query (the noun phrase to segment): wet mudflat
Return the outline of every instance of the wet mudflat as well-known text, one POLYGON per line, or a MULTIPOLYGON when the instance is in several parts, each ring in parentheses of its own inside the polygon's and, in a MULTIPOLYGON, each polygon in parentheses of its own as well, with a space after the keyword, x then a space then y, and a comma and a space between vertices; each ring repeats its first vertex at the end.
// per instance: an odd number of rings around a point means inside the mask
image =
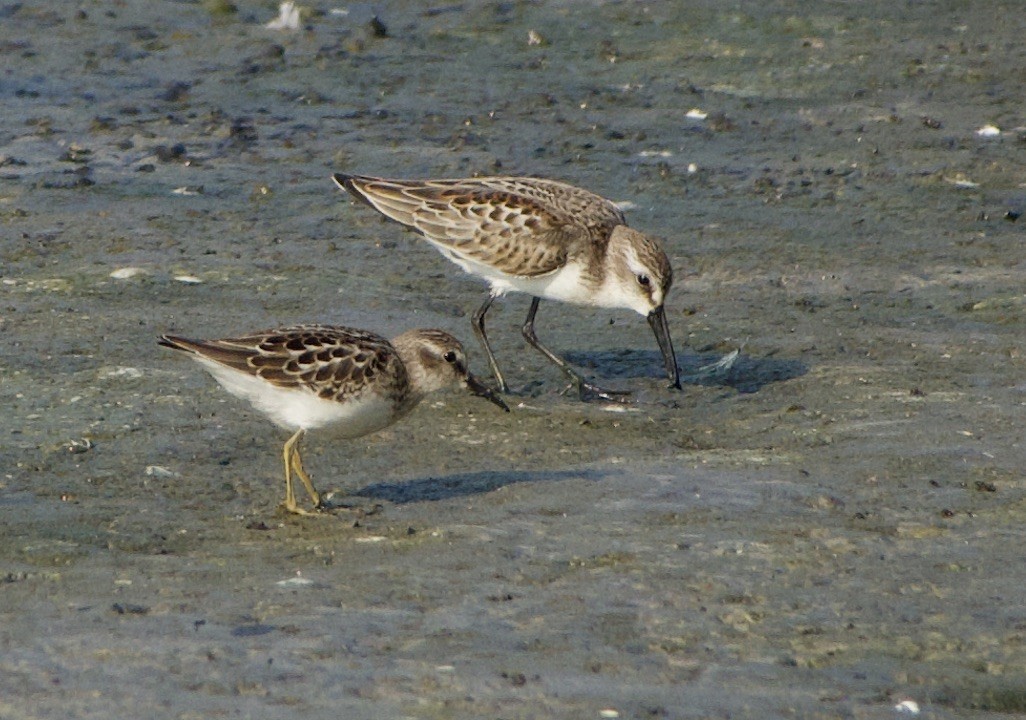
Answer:
POLYGON ((24 3, 0 4, 0 402, 0 716, 7 718, 211 717, 478 718, 896 717, 896 704, 912 699, 926 718, 1000 718, 1026 710, 1026 566, 1023 557, 1024 224, 1023 18, 1016 5, 772 3, 403 3, 305 6, 297 31, 266 29, 278 10, 267 3, 24 3), (345 198, 329 180, 333 170, 416 177, 506 173, 558 177, 627 204, 631 225, 663 237, 676 270, 669 320, 689 384, 668 392, 654 339, 642 317, 542 303, 538 336, 607 384, 634 390, 635 405, 612 408, 562 396, 562 377, 519 337, 528 300, 514 295, 492 308, 490 335, 515 392, 511 415, 464 395, 437 395, 388 432, 342 444, 311 434, 305 457, 318 486, 354 509, 308 520, 282 514, 281 431, 222 392, 197 366, 156 346, 160 332, 213 337, 300 321, 345 323, 392 335, 412 326, 440 326, 465 340, 478 374, 487 374, 469 323, 486 290, 421 241, 345 198), (698 369, 741 346, 732 369, 706 377, 698 369))

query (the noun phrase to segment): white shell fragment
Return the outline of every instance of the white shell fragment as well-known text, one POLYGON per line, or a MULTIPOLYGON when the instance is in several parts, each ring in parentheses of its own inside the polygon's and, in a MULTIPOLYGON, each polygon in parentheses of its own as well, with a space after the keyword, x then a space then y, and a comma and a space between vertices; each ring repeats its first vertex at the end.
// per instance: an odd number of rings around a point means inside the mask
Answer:
POLYGON ((90 439, 85 438, 68 441, 64 446, 65 449, 72 454, 83 454, 93 449, 95 445, 90 439))
POLYGON ((186 275, 179 275, 174 277, 174 281, 175 280, 184 284, 200 284, 204 281, 196 276, 186 275))
POLYGON ((314 584, 314 581, 297 575, 297 576, 276 582, 275 584, 280 587, 306 587, 314 584))
POLYGON ((979 183, 968 179, 964 177, 956 177, 952 178, 946 178, 946 181, 952 184, 959 189, 973 189, 979 187, 979 183))
POLYGON ((700 109, 696 108, 692 108, 686 112, 685 117, 692 119, 704 120, 708 117, 708 113, 700 109))
POLYGON ((151 465, 145 466, 145 473, 147 476, 159 478, 167 478, 178 477, 179 474, 163 466, 151 465))
POLYGON ((116 269, 110 273, 109 277, 113 279, 122 280, 129 279, 137 276, 146 274, 146 270, 139 267, 125 267, 116 269))
POLYGON ((278 17, 266 24, 265 28, 273 30, 294 30, 298 29, 300 22, 300 11, 293 1, 287 1, 280 4, 278 17))
POLYGON ((102 375, 103 378, 117 378, 138 379, 143 377, 144 375, 143 371, 135 367, 119 366, 114 368, 106 370, 102 375))
POLYGON ((976 130, 975 134, 980 137, 996 137, 1001 135, 1001 130, 994 125, 988 124, 976 130))
POLYGON ((912 700, 903 700, 894 706, 895 711, 901 714, 912 715, 918 715, 920 712, 920 707, 918 703, 912 700))

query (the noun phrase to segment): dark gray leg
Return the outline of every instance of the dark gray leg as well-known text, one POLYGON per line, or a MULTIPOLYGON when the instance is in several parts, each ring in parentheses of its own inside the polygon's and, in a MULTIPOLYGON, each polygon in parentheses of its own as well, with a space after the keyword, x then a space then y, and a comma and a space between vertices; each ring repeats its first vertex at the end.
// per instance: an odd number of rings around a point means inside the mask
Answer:
POLYGON ((509 389, 498 366, 486 335, 484 319, 487 312, 496 296, 490 293, 487 299, 473 315, 473 325, 475 333, 485 350, 492 373, 498 386, 499 391, 505 394, 509 394, 509 389))
POLYGON ((600 399, 622 402, 630 392, 626 391, 607 390, 588 382, 571 368, 568 364, 541 344, 536 335, 534 327, 534 322, 540 301, 539 297, 533 297, 529 312, 522 329, 523 336, 528 343, 555 364, 566 374, 577 389, 582 400, 586 401, 600 399))

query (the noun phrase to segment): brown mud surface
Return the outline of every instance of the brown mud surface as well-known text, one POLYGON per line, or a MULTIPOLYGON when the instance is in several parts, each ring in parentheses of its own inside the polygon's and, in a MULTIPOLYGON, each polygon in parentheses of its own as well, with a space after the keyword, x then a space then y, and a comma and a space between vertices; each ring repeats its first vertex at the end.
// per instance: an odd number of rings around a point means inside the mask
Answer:
POLYGON ((1026 563, 1024 559, 1024 261, 1026 21, 1019 3, 596 2, 308 3, 297 31, 266 29, 278 8, 262 2, 21 2, 0 3, 0 718, 894 718, 898 702, 913 699, 927 718, 998 718, 1026 711, 1026 563), (337 322, 394 334, 413 326, 440 326, 465 339, 478 374, 487 374, 468 321, 486 291, 416 237, 343 196, 329 178, 334 170, 409 177, 507 173, 561 178, 625 203, 631 225, 665 238, 677 274, 668 316, 686 374, 741 346, 734 368, 667 391, 654 338, 636 314, 542 304, 538 336, 600 380, 635 391, 635 405, 613 409, 565 397, 559 373, 525 346, 518 332, 529 302, 517 295, 495 304, 490 333, 516 393, 510 415, 464 394, 436 395, 391 430, 347 444, 312 434, 305 458, 318 486, 357 508, 314 519, 282 514, 281 433, 223 392, 198 366, 155 345, 163 331, 208 338, 300 321, 337 322))

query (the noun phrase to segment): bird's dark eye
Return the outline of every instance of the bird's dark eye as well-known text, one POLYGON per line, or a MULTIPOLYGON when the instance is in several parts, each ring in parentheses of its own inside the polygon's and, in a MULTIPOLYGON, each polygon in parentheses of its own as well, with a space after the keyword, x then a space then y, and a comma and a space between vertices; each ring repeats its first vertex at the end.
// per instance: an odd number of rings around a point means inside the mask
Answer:
POLYGON ((640 274, 637 276, 637 280, 641 286, 646 287, 650 286, 651 280, 647 274, 640 274))
POLYGON ((443 359, 448 363, 455 363, 457 358, 455 351, 450 350, 443 355, 443 359))

